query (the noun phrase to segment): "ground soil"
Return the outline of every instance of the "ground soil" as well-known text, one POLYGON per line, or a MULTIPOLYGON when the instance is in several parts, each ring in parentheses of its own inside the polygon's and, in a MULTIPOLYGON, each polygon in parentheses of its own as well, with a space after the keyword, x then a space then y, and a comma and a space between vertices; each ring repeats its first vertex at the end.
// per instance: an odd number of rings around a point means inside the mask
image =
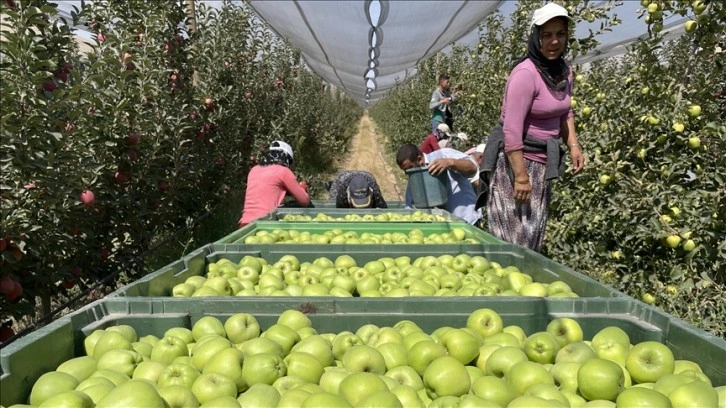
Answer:
POLYGON ((386 201, 402 201, 405 189, 404 174, 395 163, 395 159, 389 149, 385 136, 379 132, 375 124, 366 113, 362 117, 358 126, 358 132, 352 139, 347 159, 340 162, 337 167, 339 171, 348 170, 362 170, 370 172, 377 180, 386 201))

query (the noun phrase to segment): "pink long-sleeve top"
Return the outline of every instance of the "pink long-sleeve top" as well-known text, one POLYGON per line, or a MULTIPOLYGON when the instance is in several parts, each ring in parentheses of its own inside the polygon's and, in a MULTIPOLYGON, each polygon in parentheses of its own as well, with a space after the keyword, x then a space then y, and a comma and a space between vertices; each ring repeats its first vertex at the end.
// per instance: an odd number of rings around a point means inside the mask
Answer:
MULTIPOLYGON (((526 59, 512 70, 507 82, 500 119, 503 123, 504 141, 504 152, 522 150, 524 134, 546 141, 560 137, 560 125, 573 115, 571 107, 572 75, 570 70, 568 87, 562 92, 557 95, 550 90, 533 63, 530 59, 526 59)), ((525 152, 524 158, 541 163, 546 163, 546 152, 539 153, 525 152)))
POLYGON ((274 164, 265 166, 258 165, 253 167, 248 174, 246 191, 242 217, 238 222, 239 226, 243 226, 265 215, 279 206, 289 192, 299 204, 306 207, 309 203, 309 197, 306 191, 301 187, 292 171, 285 166, 274 164))

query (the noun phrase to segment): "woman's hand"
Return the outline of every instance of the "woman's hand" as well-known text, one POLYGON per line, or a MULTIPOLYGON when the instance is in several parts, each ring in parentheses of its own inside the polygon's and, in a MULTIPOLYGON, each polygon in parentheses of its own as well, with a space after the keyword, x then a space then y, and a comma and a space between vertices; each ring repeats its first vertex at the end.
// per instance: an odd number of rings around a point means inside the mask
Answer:
POLYGON ((573 171, 574 173, 578 173, 584 167, 585 159, 584 155, 580 149, 579 145, 573 145, 570 149, 570 153, 572 157, 573 171))
POLYGON ((532 186, 529 178, 525 179, 515 179, 513 190, 513 195, 516 202, 522 203, 527 202, 531 199, 531 194, 532 186))

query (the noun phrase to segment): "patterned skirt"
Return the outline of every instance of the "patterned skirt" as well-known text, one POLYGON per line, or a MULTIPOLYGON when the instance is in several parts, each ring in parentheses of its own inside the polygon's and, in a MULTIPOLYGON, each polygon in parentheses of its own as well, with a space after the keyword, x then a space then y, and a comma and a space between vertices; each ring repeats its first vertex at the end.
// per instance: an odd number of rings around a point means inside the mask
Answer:
POLYGON ((528 203, 517 203, 514 198, 514 183, 513 178, 506 155, 500 151, 490 185, 490 191, 487 205, 489 232, 496 237, 505 241, 523 246, 538 252, 540 251, 545 232, 551 195, 550 182, 545 179, 545 165, 540 163, 525 159, 526 170, 529 176, 532 187, 531 198, 528 203))

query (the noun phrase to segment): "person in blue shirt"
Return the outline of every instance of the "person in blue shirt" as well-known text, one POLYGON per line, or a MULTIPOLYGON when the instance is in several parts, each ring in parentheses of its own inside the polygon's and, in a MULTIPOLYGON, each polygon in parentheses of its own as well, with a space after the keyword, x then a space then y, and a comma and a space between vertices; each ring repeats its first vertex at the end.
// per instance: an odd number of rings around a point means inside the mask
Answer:
MULTIPOLYGON (((456 216, 465 220, 472 225, 478 226, 482 217, 481 213, 475 209, 476 195, 471 185, 469 178, 478 173, 478 167, 474 160, 468 155, 455 149, 445 148, 426 154, 421 151, 418 146, 411 144, 404 144, 397 150, 396 159, 399 168, 405 170, 420 167, 427 167, 430 174, 436 176, 446 171, 449 179, 448 196, 444 209, 456 216)), ((406 207, 414 208, 412 194, 409 186, 406 191, 405 200, 406 207)))

